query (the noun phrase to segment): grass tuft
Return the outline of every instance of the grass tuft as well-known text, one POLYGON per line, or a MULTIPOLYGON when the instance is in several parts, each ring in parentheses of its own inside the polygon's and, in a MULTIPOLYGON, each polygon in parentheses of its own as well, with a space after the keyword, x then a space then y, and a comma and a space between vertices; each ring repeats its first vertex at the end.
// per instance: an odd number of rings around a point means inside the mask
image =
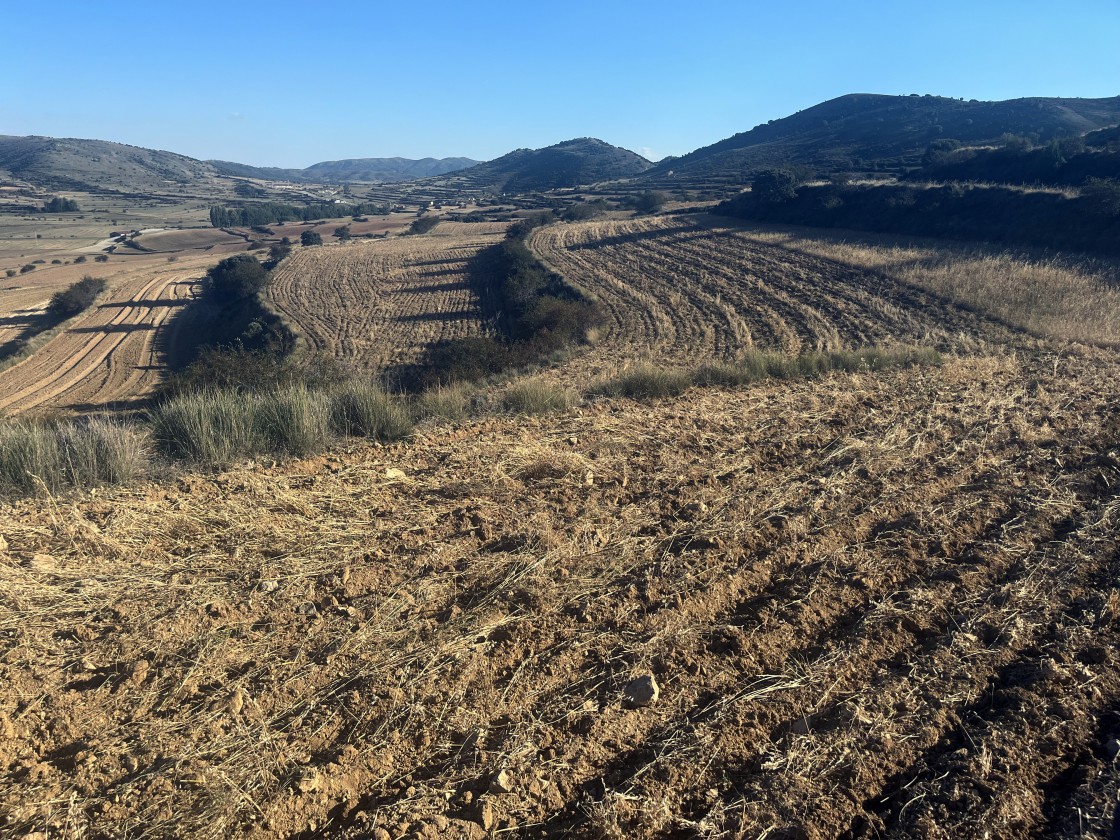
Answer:
POLYGON ((528 379, 510 386, 501 394, 501 406, 504 411, 520 414, 544 414, 566 410, 574 405, 575 399, 571 391, 561 385, 540 379, 528 379))
POLYGON ((357 381, 339 387, 330 394, 330 424, 336 432, 343 435, 373 438, 382 441, 398 440, 412 433, 413 423, 406 405, 392 397, 372 383, 357 381))
POLYGON ((283 452, 297 456, 308 455, 325 449, 331 439, 331 405, 328 397, 321 392, 313 391, 302 385, 294 385, 284 388, 277 388, 263 395, 255 405, 256 423, 263 442, 270 451, 283 452))
POLYGON ((229 390, 184 394, 154 408, 150 414, 153 437, 158 447, 169 456, 207 468, 221 468, 260 450, 261 440, 253 398, 229 390))

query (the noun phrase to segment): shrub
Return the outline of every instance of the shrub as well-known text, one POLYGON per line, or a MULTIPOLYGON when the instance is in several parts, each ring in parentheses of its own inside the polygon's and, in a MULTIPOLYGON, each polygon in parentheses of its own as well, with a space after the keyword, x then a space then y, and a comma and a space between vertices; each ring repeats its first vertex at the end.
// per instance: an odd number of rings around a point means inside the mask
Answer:
POLYGON ((313 246, 322 245, 322 237, 318 232, 311 230, 306 230, 301 233, 300 240, 302 246, 313 246))
POLYGON ((20 274, 25 274, 35 270, 37 265, 31 264, 24 264, 20 269, 20 274))
POLYGON ((261 441, 270 451, 283 452, 298 456, 306 455, 322 450, 330 442, 330 404, 326 395, 321 392, 310 390, 301 384, 273 390, 261 397, 255 408, 257 426, 261 441))
POLYGON ((269 279, 268 272, 255 257, 243 253, 223 260, 207 272, 207 280, 211 293, 221 301, 235 301, 251 297, 263 289, 269 279))
POLYGON ((161 450, 168 455, 208 468, 224 467, 259 450, 260 440, 258 425, 255 420, 254 401, 251 397, 227 390, 184 394, 155 407, 150 413, 153 438, 161 450))
POLYGON ((17 276, 17 271, 14 269, 7 269, 5 272, 6 277, 10 278, 17 276))
POLYGON ((412 421, 406 406, 391 397, 372 383, 356 381, 339 387, 330 394, 330 424, 338 434, 373 438, 383 441, 399 440, 412 432, 412 421))
POLYGON ((411 223, 406 234, 420 234, 428 232, 438 225, 440 221, 440 217, 436 216, 422 216, 411 223))
POLYGON ((87 257, 84 255, 79 255, 74 259, 74 263, 77 264, 85 263, 87 261, 87 257))
POLYGON ((94 257, 95 261, 98 262, 103 263, 108 261, 108 255, 103 254, 99 254, 94 257))
POLYGON ((530 379, 510 385, 501 395, 501 406, 506 411, 521 414, 542 414, 566 410, 574 404, 574 396, 569 390, 558 384, 539 379, 530 379))
POLYGON ((83 311, 91 305, 107 285, 106 280, 87 275, 77 282, 52 296, 47 308, 49 312, 57 317, 70 317, 83 311))
POLYGON ((0 486, 24 493, 35 492, 37 485, 37 479, 50 490, 58 490, 61 473, 61 462, 57 437, 51 428, 31 421, 15 420, 0 424, 0 486))
POLYGON ((58 197, 53 197, 43 206, 43 211, 50 213, 73 212, 78 212, 80 208, 76 200, 58 197))
POLYGON ((82 423, 67 423, 58 427, 59 447, 66 483, 75 487, 127 484, 146 471, 148 463, 148 437, 146 432, 124 422, 110 418, 94 418, 82 423))

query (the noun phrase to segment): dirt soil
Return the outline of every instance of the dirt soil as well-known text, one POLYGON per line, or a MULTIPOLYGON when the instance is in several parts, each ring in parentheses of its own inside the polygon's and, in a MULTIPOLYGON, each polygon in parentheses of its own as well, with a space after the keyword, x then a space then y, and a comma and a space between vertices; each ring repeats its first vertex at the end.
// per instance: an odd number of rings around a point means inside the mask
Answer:
POLYGON ((356 446, 306 461, 246 464, 233 471, 72 498, 28 500, 0 508, 0 834, 11 837, 574 838, 1107 837, 1118 785, 1120 594, 1120 422, 1116 356, 1099 350, 975 355, 930 368, 691 392, 653 405, 603 399, 550 418, 499 417, 424 428, 408 444, 356 446))

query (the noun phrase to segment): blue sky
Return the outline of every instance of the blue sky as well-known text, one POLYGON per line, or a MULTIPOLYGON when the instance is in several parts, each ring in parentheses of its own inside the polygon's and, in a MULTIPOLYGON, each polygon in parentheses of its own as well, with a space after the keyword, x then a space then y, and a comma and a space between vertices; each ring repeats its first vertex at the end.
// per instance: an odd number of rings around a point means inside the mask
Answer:
POLYGON ((571 0, 556 3, 428 0, 419 3, 259 2, 20 2, 4 2, 4 78, 0 83, 0 134, 87 137, 253 164, 298 167, 346 157, 496 157, 515 148, 541 146, 588 135, 655 157, 683 153, 845 93, 931 94, 992 100, 1029 96, 1120 96, 1120 0, 921 2, 764 2, 705 0, 626 2, 571 0))

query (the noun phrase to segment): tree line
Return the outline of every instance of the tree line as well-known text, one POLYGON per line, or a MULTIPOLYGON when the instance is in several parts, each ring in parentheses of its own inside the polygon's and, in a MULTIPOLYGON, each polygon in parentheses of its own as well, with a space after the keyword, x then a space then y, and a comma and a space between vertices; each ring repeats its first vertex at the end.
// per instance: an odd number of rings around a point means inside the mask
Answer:
POLYGON ((238 207, 211 206, 209 214, 211 225, 216 228, 235 227, 247 227, 292 221, 311 221, 316 219, 363 215, 386 215, 391 211, 388 204, 370 202, 355 204, 317 203, 301 206, 289 205, 273 202, 261 202, 238 207))

